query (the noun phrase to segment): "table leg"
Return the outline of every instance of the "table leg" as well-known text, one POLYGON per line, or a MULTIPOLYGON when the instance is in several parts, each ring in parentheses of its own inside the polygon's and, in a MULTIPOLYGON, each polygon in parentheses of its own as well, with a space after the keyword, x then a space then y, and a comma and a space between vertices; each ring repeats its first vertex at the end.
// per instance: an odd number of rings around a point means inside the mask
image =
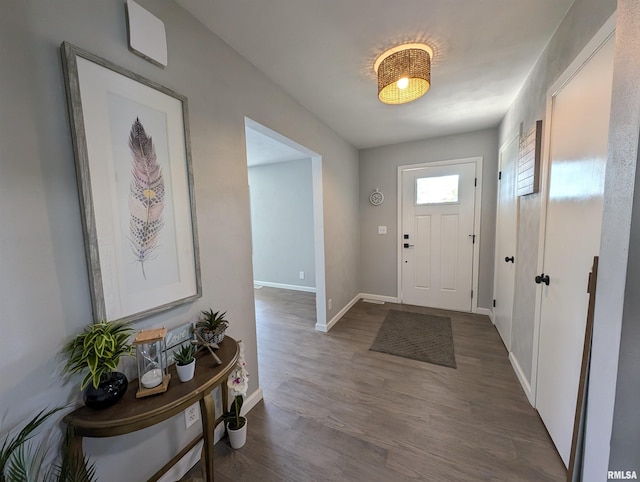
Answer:
POLYGON ((76 434, 74 429, 71 425, 67 425, 67 429, 65 444, 68 443, 70 457, 71 469, 76 471, 83 477, 88 477, 87 474, 84 455, 82 445, 83 447, 83 437, 76 434))
POLYGON ((229 412, 228 386, 226 380, 224 380, 221 385, 221 391, 222 405, 223 413, 225 413, 229 412))
POLYGON ((200 400, 200 404, 204 442, 203 449, 203 462, 205 470, 206 482, 214 482, 214 440, 215 418, 215 406, 212 393, 210 392, 200 400))

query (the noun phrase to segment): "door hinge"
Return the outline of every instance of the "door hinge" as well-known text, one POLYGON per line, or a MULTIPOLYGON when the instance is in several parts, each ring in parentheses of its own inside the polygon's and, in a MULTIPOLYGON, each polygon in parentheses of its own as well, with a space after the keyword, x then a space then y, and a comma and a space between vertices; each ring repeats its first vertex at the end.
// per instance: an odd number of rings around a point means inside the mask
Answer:
POLYGON ((493 299, 493 307, 496 307, 496 301, 497 300, 493 299))
POLYGON ((477 187, 477 178, 475 178, 474 182, 474 186, 477 187))
POLYGON ((501 175, 502 175, 501 171, 499 171, 498 178, 498 180, 501 180, 501 175))
POLYGON ((474 292, 475 291, 471 290, 471 297, 473 300, 473 296, 474 292))

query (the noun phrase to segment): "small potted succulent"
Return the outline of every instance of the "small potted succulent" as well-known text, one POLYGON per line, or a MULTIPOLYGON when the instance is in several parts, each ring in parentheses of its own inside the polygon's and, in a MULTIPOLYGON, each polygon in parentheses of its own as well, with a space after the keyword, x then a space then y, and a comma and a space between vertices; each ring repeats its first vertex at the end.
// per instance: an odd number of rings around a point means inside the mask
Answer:
POLYGON ((202 311, 203 319, 202 319, 196 323, 196 329, 203 340, 208 343, 218 343, 222 342, 226 330, 228 326, 228 322, 225 317, 226 311, 221 313, 218 311, 214 313, 212 309, 208 311, 202 311))
POLYGON ((87 327, 64 346, 62 353, 68 358, 63 370, 67 373, 72 374, 86 372, 80 387, 83 392, 83 398, 86 405, 92 408, 105 408, 116 403, 125 393, 128 385, 128 381, 125 375, 117 370, 119 361, 122 356, 132 356, 133 352, 129 338, 134 331, 128 322, 110 322, 100 321, 87 327))
POLYGON ((195 359, 195 355, 198 349, 196 345, 188 343, 183 345, 180 349, 175 352, 173 356, 176 363, 176 368, 178 376, 181 382, 185 382, 189 381, 194 377, 196 360, 195 359))

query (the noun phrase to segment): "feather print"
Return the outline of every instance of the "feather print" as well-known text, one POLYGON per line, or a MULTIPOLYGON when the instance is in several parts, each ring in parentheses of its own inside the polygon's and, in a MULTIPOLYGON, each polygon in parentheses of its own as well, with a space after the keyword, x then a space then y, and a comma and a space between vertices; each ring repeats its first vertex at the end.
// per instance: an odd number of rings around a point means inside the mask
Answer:
POLYGON ((157 257, 154 252, 158 245, 158 237, 163 225, 162 213, 164 206, 165 188, 161 168, 157 162, 156 154, 151 137, 147 135, 141 123, 137 117, 131 128, 129 139, 129 146, 132 156, 132 179, 130 185, 129 201, 130 221, 130 243, 136 262, 140 263, 143 276, 146 280, 144 263, 157 257))

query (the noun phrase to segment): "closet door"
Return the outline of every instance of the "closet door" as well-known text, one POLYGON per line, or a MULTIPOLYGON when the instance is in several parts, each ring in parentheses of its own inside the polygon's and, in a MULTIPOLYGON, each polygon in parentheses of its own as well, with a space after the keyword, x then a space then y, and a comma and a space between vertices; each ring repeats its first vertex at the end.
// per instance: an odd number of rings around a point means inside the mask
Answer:
POLYGON ((496 236, 494 294, 494 322, 507 350, 510 351, 511 345, 511 336, 514 296, 517 228, 517 217, 516 178, 519 148, 518 136, 500 149, 500 168, 498 184, 498 197, 496 223, 496 236))
POLYGON ((535 280, 540 284, 541 294, 537 375, 536 406, 565 464, 569 458, 583 347, 588 301, 588 279, 594 256, 599 254, 604 183, 615 42, 612 36, 585 62, 553 96, 550 122, 549 179, 547 195, 543 263, 542 273, 535 280))

